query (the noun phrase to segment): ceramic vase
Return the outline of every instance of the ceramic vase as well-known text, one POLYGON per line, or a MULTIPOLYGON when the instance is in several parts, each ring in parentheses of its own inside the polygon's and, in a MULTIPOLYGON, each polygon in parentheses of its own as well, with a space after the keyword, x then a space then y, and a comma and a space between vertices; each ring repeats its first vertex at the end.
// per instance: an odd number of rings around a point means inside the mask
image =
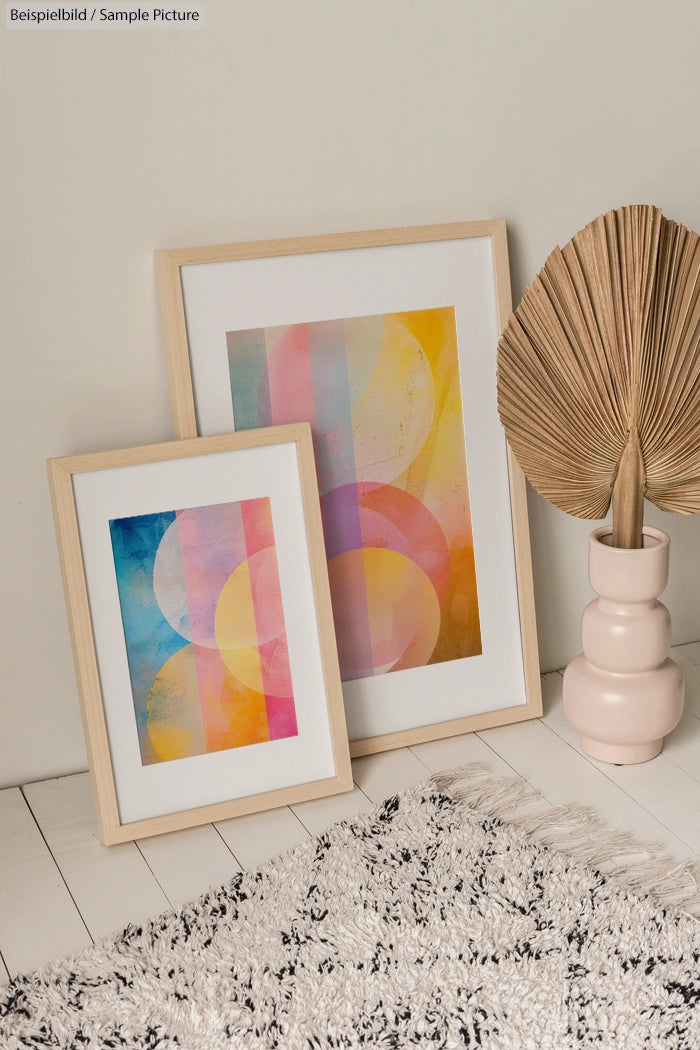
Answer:
POLYGON ((671 623, 667 608, 657 599, 668 582, 669 536, 661 530, 644 526, 642 549, 612 547, 612 527, 606 526, 594 530, 589 537, 589 580, 598 597, 585 608, 582 620, 582 653, 569 664, 564 675, 563 705, 568 722, 579 731, 582 749, 596 759, 621 765, 649 761, 661 751, 664 737, 677 725, 683 710, 684 685, 681 671, 669 656, 671 623))

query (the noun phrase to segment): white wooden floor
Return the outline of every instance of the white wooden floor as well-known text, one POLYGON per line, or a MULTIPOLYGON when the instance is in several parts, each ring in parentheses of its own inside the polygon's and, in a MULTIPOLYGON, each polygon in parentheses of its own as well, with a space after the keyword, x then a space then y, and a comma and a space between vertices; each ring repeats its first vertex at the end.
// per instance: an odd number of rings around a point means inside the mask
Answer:
POLYGON ((700 641, 673 650, 686 675, 686 710, 680 725, 667 740, 662 754, 648 764, 618 768, 583 757, 561 710, 561 674, 544 675, 544 718, 354 760, 355 787, 352 793, 108 848, 97 839, 87 773, 0 791, 0 983, 15 974, 29 972, 53 958, 76 951, 97 938, 196 897, 205 890, 324 830, 330 823, 367 808, 396 791, 426 779, 430 773, 478 760, 499 774, 518 775, 540 790, 551 804, 582 803, 595 807, 613 827, 633 832, 640 840, 661 842, 674 857, 700 864, 700 641))

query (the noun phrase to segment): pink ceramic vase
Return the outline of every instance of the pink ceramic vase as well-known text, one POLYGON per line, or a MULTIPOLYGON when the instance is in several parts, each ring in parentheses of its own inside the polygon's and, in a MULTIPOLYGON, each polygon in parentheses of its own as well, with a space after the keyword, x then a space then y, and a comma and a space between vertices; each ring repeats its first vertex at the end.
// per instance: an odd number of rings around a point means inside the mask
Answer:
POLYGON ((598 597, 585 608, 582 620, 582 653, 569 664, 564 675, 563 706, 569 723, 580 732, 582 749, 596 759, 618 764, 640 763, 654 758, 661 750, 663 739, 677 724, 683 711, 684 684, 681 671, 668 655, 670 646, 670 617, 667 608, 656 599, 668 582, 669 538, 664 531, 644 526, 642 549, 613 548, 611 526, 606 526, 594 530, 589 536, 589 580, 598 597))

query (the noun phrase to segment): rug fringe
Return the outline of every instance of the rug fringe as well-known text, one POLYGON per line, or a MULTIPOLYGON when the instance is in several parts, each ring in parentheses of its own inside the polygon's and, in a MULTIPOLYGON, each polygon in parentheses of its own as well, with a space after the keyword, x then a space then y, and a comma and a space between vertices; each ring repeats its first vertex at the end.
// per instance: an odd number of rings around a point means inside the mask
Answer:
POLYGON ((691 863, 676 862, 659 844, 641 843, 630 833, 617 831, 606 824, 593 808, 582 806, 564 805, 542 809, 547 800, 539 791, 521 779, 495 776, 487 766, 474 763, 458 769, 435 774, 431 781, 437 789, 453 796, 483 815, 508 822, 517 819, 517 828, 533 841, 566 854, 576 861, 599 871, 622 888, 640 896, 651 896, 662 906, 674 908, 700 920, 700 871, 691 863), (534 803, 540 803, 539 811, 518 813, 534 803))

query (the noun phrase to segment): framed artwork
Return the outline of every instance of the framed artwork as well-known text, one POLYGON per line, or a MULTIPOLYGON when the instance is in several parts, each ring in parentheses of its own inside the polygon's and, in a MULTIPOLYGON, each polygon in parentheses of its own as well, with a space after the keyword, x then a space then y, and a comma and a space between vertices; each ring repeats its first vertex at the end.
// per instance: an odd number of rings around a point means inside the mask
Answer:
POLYGON ((358 755, 527 718, 542 713, 524 479, 507 449, 496 404, 496 347, 511 308, 505 224, 498 220, 156 252, 156 272, 174 421, 179 436, 243 431, 305 419, 312 429, 331 595, 351 754, 358 755))
POLYGON ((49 460, 48 465, 67 605, 100 837, 109 844, 352 789, 352 781, 309 424, 295 425, 49 460))

